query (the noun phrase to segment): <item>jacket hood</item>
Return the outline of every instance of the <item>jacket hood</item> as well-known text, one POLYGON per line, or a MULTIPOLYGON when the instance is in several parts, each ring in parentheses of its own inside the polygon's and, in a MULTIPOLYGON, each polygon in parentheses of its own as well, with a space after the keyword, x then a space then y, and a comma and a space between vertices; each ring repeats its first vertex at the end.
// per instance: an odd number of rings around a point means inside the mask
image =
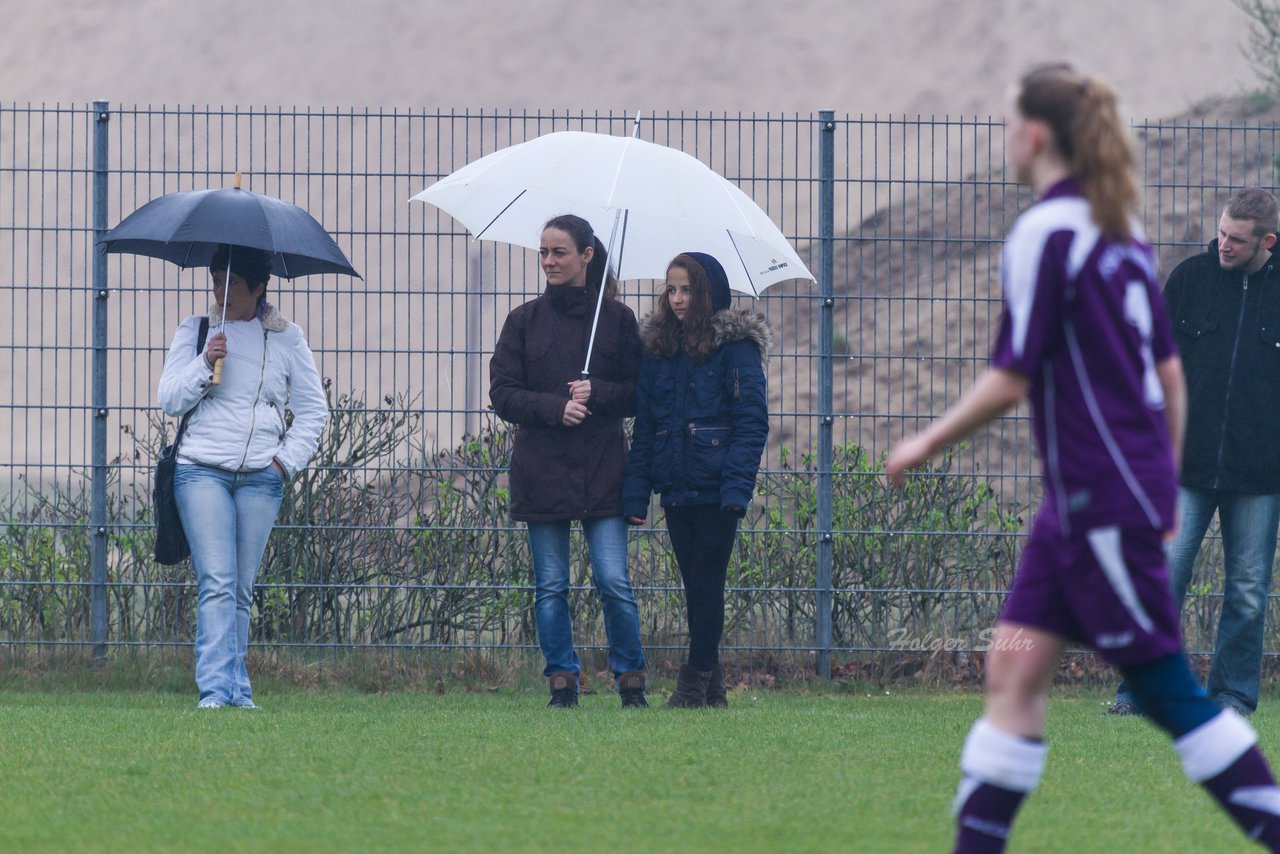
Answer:
MULTIPOLYGON (((257 317, 267 331, 279 333, 284 331, 288 328, 289 322, 275 307, 268 302, 263 302, 257 317)), ((211 304, 207 315, 211 326, 215 326, 221 320, 221 312, 216 304, 211 304)))
MULTIPOLYGON (((738 308, 719 311, 712 316, 711 321, 716 347, 743 340, 752 342, 759 351, 762 364, 767 365, 769 354, 773 346, 773 336, 770 326, 762 315, 754 313, 747 309, 738 308)), ((653 340, 657 333, 657 313, 646 316, 643 323, 642 334, 646 353, 653 354, 653 340)))
POLYGON ((731 293, 726 274, 722 266, 713 256, 699 252, 688 252, 687 255, 693 258, 702 266, 710 281, 713 311, 720 311, 728 308, 731 304, 731 293))

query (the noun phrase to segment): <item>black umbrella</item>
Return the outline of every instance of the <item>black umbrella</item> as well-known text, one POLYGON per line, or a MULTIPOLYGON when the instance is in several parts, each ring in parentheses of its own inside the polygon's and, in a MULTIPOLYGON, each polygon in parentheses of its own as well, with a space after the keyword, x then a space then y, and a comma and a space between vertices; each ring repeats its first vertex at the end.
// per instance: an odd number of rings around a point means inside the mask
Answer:
MULTIPOLYGON (((238 172, 235 188, 178 192, 159 197, 143 205, 97 241, 104 253, 128 253, 163 259, 185 268, 208 265, 221 246, 254 248, 271 253, 271 274, 290 279, 307 274, 336 273, 360 277, 331 236, 313 217, 297 206, 275 198, 240 189, 238 172)), ((222 359, 217 361, 212 382, 220 383, 222 359)))
POLYGON ((286 279, 309 274, 336 273, 360 277, 335 241, 315 219, 301 208, 278 199, 237 188, 170 193, 146 203, 97 241, 106 253, 129 253, 164 259, 184 268, 209 265, 215 252, 224 244, 254 248, 272 253, 272 274, 286 279))

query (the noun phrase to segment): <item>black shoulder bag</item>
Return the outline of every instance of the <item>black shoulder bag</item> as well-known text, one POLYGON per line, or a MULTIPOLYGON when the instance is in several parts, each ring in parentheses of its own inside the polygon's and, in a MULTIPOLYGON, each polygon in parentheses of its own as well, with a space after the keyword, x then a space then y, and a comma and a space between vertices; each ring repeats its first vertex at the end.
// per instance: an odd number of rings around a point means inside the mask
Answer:
MULTIPOLYGON (((174 489, 177 451, 195 407, 193 406, 182 418, 173 443, 162 447, 156 466, 153 489, 153 507, 156 526, 155 559, 159 564, 172 565, 180 563, 190 555, 190 549, 177 507, 174 489)), ((197 355, 203 352, 209 327, 208 317, 203 317, 200 322, 196 351, 197 355)))

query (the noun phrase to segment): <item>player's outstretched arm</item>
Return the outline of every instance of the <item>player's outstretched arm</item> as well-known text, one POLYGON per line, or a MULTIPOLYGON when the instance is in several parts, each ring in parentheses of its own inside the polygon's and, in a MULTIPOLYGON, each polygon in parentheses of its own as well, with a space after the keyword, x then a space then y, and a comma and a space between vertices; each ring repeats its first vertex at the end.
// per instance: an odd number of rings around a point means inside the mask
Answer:
POLYGON ((895 485, 902 485, 908 470, 923 464, 939 453, 1014 406, 1026 397, 1030 387, 1030 381, 1019 373, 990 367, 966 393, 941 416, 920 432, 904 439, 891 450, 886 467, 887 478, 895 485))

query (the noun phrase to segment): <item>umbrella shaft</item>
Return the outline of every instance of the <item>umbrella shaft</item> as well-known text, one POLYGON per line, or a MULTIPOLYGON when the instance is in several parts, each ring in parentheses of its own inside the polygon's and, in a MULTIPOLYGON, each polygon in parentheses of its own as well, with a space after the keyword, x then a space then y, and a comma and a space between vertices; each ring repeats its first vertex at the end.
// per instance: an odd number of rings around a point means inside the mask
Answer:
POLYGON ((588 343, 588 348, 582 374, 583 380, 590 376, 590 366, 602 305, 610 271, 609 262, 614 256, 614 246, 618 233, 618 228, 622 210, 617 210, 615 215, 606 252, 606 264, 598 287, 597 302, 588 343))

